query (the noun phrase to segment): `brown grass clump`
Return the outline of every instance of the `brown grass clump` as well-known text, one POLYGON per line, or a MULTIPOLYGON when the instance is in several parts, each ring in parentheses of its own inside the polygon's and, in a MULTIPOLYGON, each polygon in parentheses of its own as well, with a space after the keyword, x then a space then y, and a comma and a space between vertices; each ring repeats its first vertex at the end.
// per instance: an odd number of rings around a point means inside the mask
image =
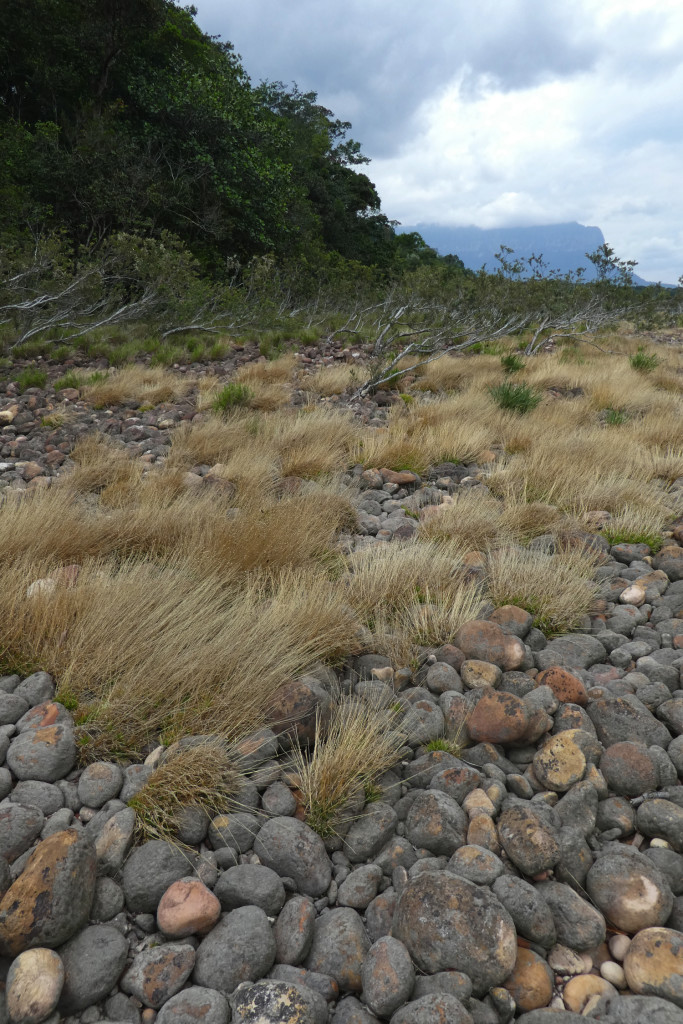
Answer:
POLYGON ((420 524, 419 535, 426 539, 455 541, 464 550, 481 550, 510 538, 502 526, 503 504, 492 495, 482 494, 480 489, 468 489, 455 493, 451 504, 441 506, 438 511, 427 518, 420 524))
POLYGON ((365 367, 346 364, 334 364, 328 366, 324 366, 313 372, 302 377, 301 384, 304 390, 323 397, 329 397, 341 394, 350 389, 358 387, 368 379, 370 373, 365 367))
POLYGON ((129 487, 138 483, 142 474, 141 465, 133 461, 125 448, 117 445, 105 435, 92 433, 77 442, 71 454, 71 458, 76 464, 74 469, 61 479, 71 490, 81 492, 99 492, 110 486, 129 487))
POLYGON ((351 803, 357 801, 358 812, 363 808, 365 792, 375 785, 377 779, 397 762, 405 739, 396 725, 396 715, 391 709, 381 708, 355 698, 345 698, 337 705, 326 730, 317 729, 315 746, 309 757, 296 747, 294 753, 294 768, 308 825, 325 838, 335 836, 355 816, 349 808, 351 803))
POLYGON ((160 367, 148 367, 132 364, 110 372, 105 380, 82 386, 82 397, 96 408, 118 405, 126 401, 134 401, 152 406, 165 402, 176 401, 185 396, 195 384, 194 379, 185 375, 175 374, 160 367))
POLYGON ((583 550, 566 548, 552 554, 511 546, 490 553, 487 569, 487 586, 492 601, 498 606, 512 604, 527 609, 534 617, 534 624, 548 635, 558 635, 576 628, 585 614, 589 611, 598 589, 593 579, 596 562, 595 556, 583 550))
POLYGON ((282 476, 295 476, 310 478, 343 471, 347 466, 358 435, 358 426, 349 414, 311 407, 309 411, 283 411, 269 418, 264 422, 262 434, 263 443, 277 453, 280 460, 282 476))
POLYGON ((31 557, 39 561, 51 559, 63 564, 72 563, 84 556, 92 556, 101 553, 106 543, 106 530, 83 501, 65 488, 56 487, 48 491, 21 492, 6 497, 0 512, 0 547, 3 565, 8 566, 23 557, 31 557))
POLYGON ((135 810, 138 838, 142 841, 153 839, 173 840, 177 835, 186 808, 200 808, 209 818, 226 811, 240 789, 241 777, 224 742, 208 739, 203 742, 183 747, 166 755, 166 759, 155 770, 145 784, 128 803, 135 810))
POLYGON ((298 365, 298 356, 294 353, 288 353, 276 359, 251 362, 245 364, 236 371, 234 379, 240 382, 249 384, 251 386, 259 382, 270 383, 290 381, 295 370, 298 365))
POLYGON ((4 668, 39 666, 57 676, 59 697, 76 710, 76 722, 81 726, 85 757, 135 754, 160 735, 168 742, 182 735, 207 733, 237 739, 262 724, 265 707, 277 688, 319 659, 356 650, 358 624, 349 608, 341 604, 335 587, 319 575, 286 573, 275 584, 259 578, 237 582, 202 574, 179 558, 158 565, 138 558, 119 564, 95 561, 82 567, 75 585, 31 596, 26 593, 29 582, 49 576, 56 563, 21 561, 4 570, 0 601, 0 657, 4 668))
POLYGON ((377 614, 380 609, 401 609, 410 605, 427 588, 434 593, 453 595, 459 588, 462 578, 461 552, 456 546, 418 541, 403 545, 393 544, 373 546, 355 551, 347 560, 350 574, 346 579, 348 601, 366 618, 377 614))

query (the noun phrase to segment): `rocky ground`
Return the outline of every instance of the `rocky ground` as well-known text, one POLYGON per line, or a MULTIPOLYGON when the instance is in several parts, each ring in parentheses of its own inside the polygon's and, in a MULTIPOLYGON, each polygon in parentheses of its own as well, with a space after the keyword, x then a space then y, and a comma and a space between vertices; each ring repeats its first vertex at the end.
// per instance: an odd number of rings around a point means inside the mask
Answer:
MULTIPOLYGON (((282 713, 253 739, 255 772, 240 794, 240 809, 213 817, 188 813, 175 844, 160 840, 135 843, 135 813, 127 804, 167 755, 160 747, 141 764, 79 766, 72 715, 54 699, 54 681, 44 673, 0 678, 0 980, 0 1022, 157 1021, 161 1024, 248 1022, 439 1024, 538 1024, 585 1019, 621 1024, 678 1024, 683 1016, 683 525, 676 524, 658 555, 644 545, 609 545, 602 538, 601 597, 580 633, 549 641, 521 608, 505 607, 462 627, 451 645, 424 652, 419 668, 397 670, 385 657, 366 653, 334 671, 321 665, 281 694, 282 713), (336 837, 323 841, 306 823, 286 765, 289 731, 305 734, 331 690, 399 704, 408 745, 369 803, 355 807, 336 837), (460 756, 427 744, 443 736, 468 741, 460 756)), ((142 412, 138 409, 94 410, 70 390, 30 389, 20 396, 10 383, 0 401, 2 435, 0 487, 39 488, 67 469, 74 440, 94 427, 116 436, 144 461, 166 457, 173 425, 196 415, 193 397, 142 412), (44 421, 68 407, 69 421, 55 427, 44 421)), ((424 483, 413 475, 360 471, 360 533, 345 538, 346 546, 409 539, 417 523, 405 510, 440 502, 444 492, 477 484, 477 467, 442 465, 424 483)), ((356 411, 368 422, 381 422, 383 407, 370 400, 356 411)))

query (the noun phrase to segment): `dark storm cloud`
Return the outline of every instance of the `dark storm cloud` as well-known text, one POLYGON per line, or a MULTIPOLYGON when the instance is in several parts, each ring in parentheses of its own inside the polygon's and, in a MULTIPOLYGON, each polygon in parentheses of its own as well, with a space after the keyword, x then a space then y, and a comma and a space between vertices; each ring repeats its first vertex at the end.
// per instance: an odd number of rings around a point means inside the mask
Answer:
POLYGON ((297 81, 301 89, 314 90, 335 115, 353 123, 353 133, 370 156, 389 156, 403 141, 421 104, 459 76, 467 94, 475 94, 484 83, 505 91, 531 86, 550 77, 563 77, 590 67, 597 56, 594 42, 582 32, 580 18, 537 0, 483 0, 475 5, 454 0, 433 0, 429 3, 382 0, 247 0, 198 0, 198 20, 203 29, 233 42, 253 80, 297 81))

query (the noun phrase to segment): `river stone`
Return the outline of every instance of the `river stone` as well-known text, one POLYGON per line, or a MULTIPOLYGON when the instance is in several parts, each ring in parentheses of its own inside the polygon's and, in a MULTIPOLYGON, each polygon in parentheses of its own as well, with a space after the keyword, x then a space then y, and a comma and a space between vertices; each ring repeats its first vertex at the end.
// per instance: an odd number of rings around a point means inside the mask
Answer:
POLYGON ((640 711, 624 697, 604 697, 591 702, 587 709, 589 716, 594 723, 599 741, 607 748, 614 744, 626 741, 643 742, 646 746, 657 745, 667 748, 671 740, 670 733, 664 724, 658 721, 644 708, 640 711))
POLYGON ((600 759, 600 770, 604 776, 611 791, 621 796, 634 797, 655 790, 658 784, 658 775, 657 768, 645 744, 634 741, 622 741, 608 747, 600 759))
POLYGON ((352 863, 358 863, 369 860, 375 857, 394 834, 397 818, 397 814, 392 806, 382 801, 378 801, 367 806, 361 815, 353 822, 348 830, 344 839, 343 851, 352 863))
POLYGON ((601 643, 596 637, 586 634, 574 634, 550 641, 544 649, 535 653, 536 668, 543 670, 556 666, 568 669, 589 669, 592 665, 604 660, 606 653, 605 649, 601 643))
POLYGON ((528 729, 530 716, 528 708, 522 699, 508 692, 486 689, 478 701, 467 720, 466 729, 473 742, 488 742, 505 745, 520 740, 528 729))
POLYGON ((636 823, 638 830, 647 836, 665 839, 677 853, 683 853, 683 807, 668 800, 658 798, 644 801, 638 808, 636 814, 636 823))
POLYGON ((20 804, 11 803, 0 808, 0 855, 11 863, 29 848, 41 831, 45 821, 44 813, 38 808, 33 806, 26 807, 20 804))
POLYGON ((619 995, 616 999, 605 998, 600 1001, 592 1011, 593 1015, 599 1012, 599 1019, 605 1024, 683 1024, 683 1015, 672 1002, 653 996, 631 995, 619 995))
POLYGON ((279 876, 292 878, 302 894, 317 897, 326 892, 331 880, 331 864, 322 839, 309 826, 295 818, 282 816, 270 819, 262 826, 254 844, 254 850, 262 864, 276 872, 279 876))
POLYGON ((32 707, 46 701, 51 701, 54 695, 55 689, 52 678, 47 672, 39 671, 27 677, 20 683, 16 687, 13 692, 25 698, 32 707))
POLYGON ((400 894, 394 917, 392 934, 404 944, 419 968, 429 974, 444 970, 462 971, 472 979, 474 995, 485 994, 490 987, 501 984, 514 967, 516 955, 516 934, 512 919, 498 899, 487 889, 481 888, 465 879, 447 874, 425 873, 409 880, 400 894))
POLYGON ((223 910, 230 911, 240 906, 251 905, 261 907, 268 916, 275 917, 283 907, 285 900, 285 890, 279 875, 270 868, 260 864, 241 864, 230 868, 221 874, 214 888, 214 894, 218 899, 223 910))
POLYGON ((536 680, 536 685, 548 685, 559 701, 585 707, 588 701, 585 685, 581 679, 574 673, 565 668, 555 665, 539 673, 536 680))
MULTIPOLYGON (((57 1005, 64 980, 64 968, 59 955, 51 949, 41 948, 34 948, 22 952, 14 961, 8 970, 5 989, 7 1010, 10 1020, 15 1024, 38 1024, 50 1016, 57 1005)), ((0 1016, 4 1016, 0 1006, 0 1016)))
POLYGON ((657 868, 666 880, 674 896, 683 895, 683 855, 677 853, 672 849, 664 847, 651 847, 643 855, 657 868))
POLYGON ((415 973, 410 956, 405 946, 398 940, 389 936, 381 938, 371 946, 363 963, 361 975, 364 1000, 370 1009, 380 1017, 388 1017, 409 999, 415 983, 415 973))
POLYGON ((315 907, 311 900, 304 896, 294 896, 285 905, 278 916, 274 928, 274 935, 276 943, 277 959, 278 964, 299 965, 305 958, 309 952, 313 937, 313 927, 316 917, 315 907))
POLYGON ((437 856, 441 855, 450 856, 466 842, 468 818, 458 803, 445 793, 438 790, 427 790, 418 794, 413 802, 405 822, 406 836, 414 847, 426 849, 437 856))
POLYGON ((255 981, 265 976, 274 964, 276 951, 275 940, 266 914, 259 907, 240 907, 224 916, 203 940, 197 949, 193 980, 196 984, 215 989, 228 996, 243 981, 255 981))
POLYGON ((524 645, 518 637, 504 632, 499 624, 487 620, 473 620, 463 625, 454 636, 453 644, 462 651, 467 659, 474 659, 492 663, 504 671, 516 670, 523 663, 525 652, 524 645))
POLYGON ((338 890, 337 901, 340 906, 347 906, 357 910, 365 910, 376 896, 383 876, 382 868, 377 863, 361 866, 352 871, 341 883, 338 890))
POLYGON ((233 1024, 295 1024, 327 1024, 327 1007, 324 999, 320 994, 306 986, 279 980, 266 979, 251 985, 242 983, 230 999, 233 1024))
POLYGON ((119 982, 122 991, 140 1000, 145 1006, 155 1009, 160 1007, 182 987, 192 972, 195 964, 195 950, 190 944, 168 943, 161 946, 148 948, 137 954, 119 982))
POLYGON ((669 1000, 683 1009, 683 934, 668 928, 660 927, 645 928, 634 936, 625 958, 623 965, 629 987, 635 994, 658 996, 669 1000))
POLYGON ((532 877, 545 871, 554 866, 560 858, 560 848, 556 837, 540 816, 530 807, 519 805, 513 805, 502 812, 498 822, 498 834, 503 848, 510 859, 524 874, 532 877))
POLYGON ((492 891, 509 913, 519 934, 530 941, 548 949, 555 945, 557 938, 556 929, 550 907, 536 887, 516 876, 505 874, 496 879, 492 886, 492 891))
POLYGON ((574 729, 560 732, 549 738, 537 752, 532 761, 534 774, 541 786, 555 792, 565 792, 574 784, 583 778, 586 768, 586 757, 574 739, 574 729))
POLYGON ((106 876, 102 876, 97 879, 95 894, 90 914, 90 919, 97 923, 109 921, 123 909, 125 901, 122 888, 112 879, 106 876))
POLYGON ((581 951, 591 949, 605 941, 606 925, 603 916, 566 884, 558 882, 544 882, 539 885, 538 889, 549 905, 556 928, 558 941, 571 949, 581 951))
POLYGON ((15 724, 29 709, 29 704, 26 699, 13 693, 6 693, 0 689, 0 726, 4 725, 15 724))
POLYGON ((529 949, 519 947, 517 953, 517 959, 512 972, 505 981, 504 986, 512 996, 519 1011, 529 1011, 547 1006, 552 997, 554 979, 553 972, 543 958, 529 949))
POLYGON ((41 946, 58 947, 68 940, 86 923, 94 897, 96 878, 96 862, 94 850, 88 838, 81 831, 71 828, 54 834, 41 842, 31 854, 23 871, 0 901, 0 955, 15 956, 26 949, 41 946))
POLYGON ((122 885, 128 910, 134 913, 155 913, 162 896, 172 883, 188 875, 194 866, 195 858, 189 853, 170 843, 160 840, 152 840, 136 848, 127 859, 123 869, 122 885))
POLYGON ((12 802, 28 806, 37 807, 47 816, 52 814, 64 807, 65 802, 63 794, 57 785, 45 782, 28 780, 17 783, 12 792, 10 798, 12 802))
POLYGON ((75 765, 77 753, 74 730, 71 724, 57 724, 39 728, 25 730, 13 738, 6 756, 7 765, 18 780, 35 780, 54 782, 65 777, 75 765))
POLYGON ((334 909, 314 921, 312 945, 304 963, 307 970, 330 975, 335 979, 341 992, 360 992, 362 988, 361 971, 364 959, 370 947, 370 941, 360 916, 353 908, 342 907, 334 909))
POLYGON ((88 765, 84 770, 78 782, 78 793, 83 805, 94 808, 100 808, 109 800, 118 796, 123 784, 123 771, 118 765, 108 762, 95 762, 88 765))
POLYGON ((164 935, 173 939, 182 939, 194 935, 205 935, 217 924, 221 913, 221 905, 216 894, 210 891, 199 878, 187 877, 173 883, 162 896, 157 909, 157 926, 164 935))
POLYGON ((73 729, 73 718, 70 712, 59 702, 48 701, 31 708, 16 724, 17 732, 22 733, 27 730, 59 725, 64 725, 73 729))
POLYGON ((645 928, 665 924, 672 910, 673 900, 671 889, 660 871, 643 857, 633 857, 608 853, 597 859, 587 874, 586 889, 592 901, 614 927, 631 934, 645 928))
POLYGON ((391 1024, 473 1024, 473 1018, 458 998, 446 993, 434 993, 422 997, 407 1004, 391 1016, 391 1024))
POLYGON ((210 823, 208 830, 208 840, 212 849, 217 850, 226 846, 232 847, 243 853, 251 850, 262 821, 254 815, 244 811, 238 811, 215 816, 210 823))
POLYGON ((74 1015, 103 999, 112 989, 118 980, 125 966, 128 952, 128 941, 115 926, 103 924, 97 924, 85 928, 60 948, 60 955, 64 964, 65 976, 64 985, 59 1003, 60 1012, 65 1015, 74 1015))
POLYGON ((161 1007, 156 1018, 156 1024, 226 1024, 230 1017, 230 1006, 225 996, 215 990, 198 986, 192 986, 182 990, 172 997, 161 1007))

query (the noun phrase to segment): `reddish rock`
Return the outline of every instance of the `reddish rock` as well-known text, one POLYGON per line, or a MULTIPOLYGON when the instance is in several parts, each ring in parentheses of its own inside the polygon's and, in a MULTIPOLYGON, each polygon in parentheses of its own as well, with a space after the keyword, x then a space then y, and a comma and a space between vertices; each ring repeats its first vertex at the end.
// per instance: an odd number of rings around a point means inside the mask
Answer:
POLYGON ((203 935, 212 929, 221 915, 221 906, 217 897, 198 879, 189 877, 172 883, 161 898, 157 910, 157 923, 161 932, 171 938, 183 938, 193 934, 203 935))
POLYGON ((525 651, 523 643, 516 637, 505 633, 497 623, 486 620, 474 620, 464 624, 454 637, 454 644, 462 650, 467 659, 473 659, 493 663, 505 671, 517 670, 524 659, 525 651))
POLYGON ((608 785, 612 791, 622 796, 633 797, 656 790, 658 785, 658 773, 656 765, 652 759, 645 744, 632 741, 622 741, 609 746, 602 755, 599 767, 608 785))
POLYGON ((495 611, 489 616, 489 620, 499 625, 505 632, 523 639, 528 633, 533 623, 533 617, 529 612, 524 609, 514 605, 505 605, 495 609, 495 611))
POLYGON ((391 483, 403 486, 419 485, 421 481, 418 475, 410 471, 394 471, 388 468, 381 468, 380 473, 382 478, 385 483, 391 483))
POLYGON ((546 685, 551 689, 559 701, 576 704, 583 707, 588 703, 587 693, 583 681, 567 669, 557 666, 553 666, 540 673, 537 679, 538 685, 546 685))
POLYGON ((529 724, 529 712, 523 701, 515 695, 502 691, 486 689, 467 720, 467 730, 471 739, 475 742, 490 742, 496 744, 507 744, 521 739, 527 731, 529 724))
POLYGON ((278 689, 271 700, 267 713, 272 730, 277 734, 288 732, 294 733, 298 741, 313 742, 316 734, 316 727, 318 720, 324 725, 329 719, 332 707, 332 699, 316 678, 305 676, 291 681, 278 689))

